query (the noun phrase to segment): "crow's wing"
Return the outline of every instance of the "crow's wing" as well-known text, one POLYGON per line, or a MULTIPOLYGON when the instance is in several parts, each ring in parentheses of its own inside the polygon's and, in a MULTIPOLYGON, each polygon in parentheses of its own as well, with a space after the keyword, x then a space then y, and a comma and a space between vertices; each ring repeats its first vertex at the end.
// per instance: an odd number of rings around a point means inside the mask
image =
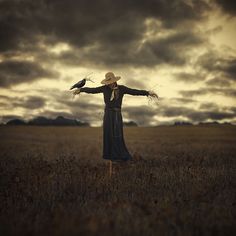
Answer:
POLYGON ((75 88, 79 88, 83 86, 84 86, 84 80, 82 80, 73 85, 70 89, 71 90, 75 88))

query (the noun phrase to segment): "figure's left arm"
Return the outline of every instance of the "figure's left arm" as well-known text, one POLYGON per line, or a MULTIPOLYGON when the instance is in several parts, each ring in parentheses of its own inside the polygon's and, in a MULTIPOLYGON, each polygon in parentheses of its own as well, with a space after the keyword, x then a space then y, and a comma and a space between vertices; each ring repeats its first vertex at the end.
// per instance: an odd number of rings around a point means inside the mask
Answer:
POLYGON ((123 86, 124 94, 135 95, 143 96, 147 96, 149 95, 149 91, 145 90, 141 90, 129 88, 130 87, 123 86))

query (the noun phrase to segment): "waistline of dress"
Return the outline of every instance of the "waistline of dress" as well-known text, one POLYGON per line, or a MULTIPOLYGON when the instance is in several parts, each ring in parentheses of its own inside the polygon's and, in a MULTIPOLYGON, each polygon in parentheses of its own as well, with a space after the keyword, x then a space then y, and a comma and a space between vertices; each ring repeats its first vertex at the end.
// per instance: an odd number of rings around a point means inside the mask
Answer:
POLYGON ((121 108, 115 107, 110 108, 112 107, 105 107, 105 112, 106 110, 109 111, 114 111, 121 112, 121 108))

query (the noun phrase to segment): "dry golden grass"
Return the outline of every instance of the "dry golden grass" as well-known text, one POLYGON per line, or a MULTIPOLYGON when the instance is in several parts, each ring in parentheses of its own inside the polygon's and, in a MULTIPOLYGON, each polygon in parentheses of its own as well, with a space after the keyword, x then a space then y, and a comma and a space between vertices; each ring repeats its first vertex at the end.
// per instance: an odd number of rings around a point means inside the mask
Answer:
POLYGON ((235 228, 236 208, 236 175, 236 126, 219 126, 201 127, 168 127, 146 128, 125 128, 126 144, 136 160, 133 164, 114 166, 114 175, 109 179, 108 163, 101 158, 102 144, 102 128, 56 127, 0 127, 0 226, 0 235, 7 235, 176 235, 232 235, 235 228))

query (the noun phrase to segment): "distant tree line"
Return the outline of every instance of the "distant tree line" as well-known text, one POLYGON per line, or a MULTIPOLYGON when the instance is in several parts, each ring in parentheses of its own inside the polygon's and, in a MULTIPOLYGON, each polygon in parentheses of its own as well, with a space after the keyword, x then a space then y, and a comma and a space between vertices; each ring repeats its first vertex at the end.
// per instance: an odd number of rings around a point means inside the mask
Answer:
POLYGON ((42 117, 44 116, 40 116, 27 121, 27 122, 21 119, 13 119, 7 122, 6 125, 23 125, 48 126, 89 126, 91 125, 87 122, 80 121, 76 119, 74 119, 64 118, 63 116, 59 116, 54 119, 50 118, 42 117))
MULTIPOLYGON (((10 120, 5 124, 8 125, 24 125, 43 126, 86 126, 90 126, 90 123, 82 121, 75 119, 64 118, 63 116, 59 116, 54 119, 52 118, 48 118, 41 116, 40 116, 27 121, 26 121, 22 119, 14 119, 10 120)), ((124 122, 124 126, 139 126, 133 121, 127 121, 129 122, 124 122)))

